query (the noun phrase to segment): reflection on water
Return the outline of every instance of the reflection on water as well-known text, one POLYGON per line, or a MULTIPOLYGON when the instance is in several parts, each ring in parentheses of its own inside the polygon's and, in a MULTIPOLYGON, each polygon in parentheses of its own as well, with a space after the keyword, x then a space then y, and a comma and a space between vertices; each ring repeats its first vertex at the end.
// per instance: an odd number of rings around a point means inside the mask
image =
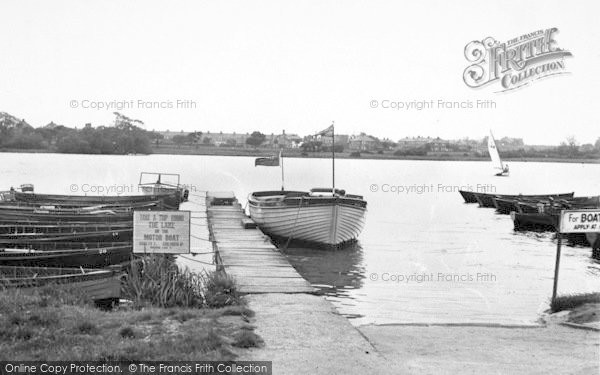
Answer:
POLYGON ((363 258, 363 249, 358 242, 346 248, 335 251, 328 251, 303 248, 288 248, 285 252, 287 258, 298 271, 302 275, 314 286, 317 287, 322 294, 330 296, 348 296, 347 290, 362 288, 365 270, 362 264, 363 258))
MULTIPOLYGON (((360 289, 363 285, 363 280, 365 276, 365 268, 363 264, 363 250, 361 244, 357 242, 345 248, 334 251, 321 250, 305 248, 291 247, 284 251, 285 255, 296 270, 324 295, 331 300, 342 304, 348 304, 353 297, 348 291, 360 289)), ((339 312, 350 318, 361 318, 363 314, 347 312, 342 308, 339 312)))

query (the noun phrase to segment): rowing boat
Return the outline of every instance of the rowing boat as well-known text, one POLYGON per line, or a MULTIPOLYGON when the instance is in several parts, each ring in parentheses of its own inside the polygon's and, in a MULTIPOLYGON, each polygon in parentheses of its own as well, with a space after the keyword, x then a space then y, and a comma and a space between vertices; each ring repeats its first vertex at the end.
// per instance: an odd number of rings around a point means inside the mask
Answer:
POLYGON ((116 242, 127 241, 132 240, 133 228, 125 228, 127 229, 109 230, 75 233, 30 233, 8 234, 0 234, 0 244, 36 244, 42 242, 116 242))
POLYGON ((116 223, 80 223, 74 224, 68 223, 50 224, 28 223, 0 223, 0 236, 5 235, 38 234, 49 234, 53 235, 60 234, 65 234, 82 233, 98 231, 112 231, 132 228, 132 222, 118 222, 116 223))
POLYGON ((73 268, 19 267, 0 266, 0 286, 7 288, 18 288, 24 290, 30 290, 45 286, 51 286, 55 288, 65 289, 71 292, 75 292, 81 295, 96 301, 105 300, 117 300, 120 296, 121 283, 120 281, 121 275, 120 271, 102 269, 104 270, 73 268))
POLYGON ((164 209, 178 209, 181 199, 181 191, 177 190, 169 193, 150 195, 109 196, 87 196, 65 195, 26 193, 15 191, 14 196, 16 201, 36 203, 63 205, 73 204, 94 206, 95 205, 113 204, 128 205, 158 201, 162 204, 164 209))
POLYGON ((542 200, 557 199, 572 198, 575 192, 567 193, 552 194, 530 195, 521 195, 523 194, 515 195, 497 194, 481 193, 473 192, 481 208, 482 207, 491 208, 495 208, 494 198, 509 199, 535 199, 542 200))
POLYGON ((61 241, 53 241, 39 242, 30 244, 24 243, 17 244, 8 242, 0 245, 0 248, 7 249, 29 250, 34 251, 72 250, 97 249, 112 247, 117 247, 132 246, 132 241, 102 241, 84 240, 82 241, 71 242, 61 241))
POLYGON ((467 203, 477 203, 477 199, 474 192, 469 191, 459 190, 459 192, 463 198, 466 204, 467 203))
POLYGON ((51 267, 71 267, 100 268, 112 265, 124 263, 131 259, 132 251, 132 245, 127 245, 89 249, 84 248, 76 249, 54 250, 35 250, 24 248, 6 248, 0 249, 0 265, 7 266, 28 266, 51 267))
POLYGON ((0 202, 0 210, 41 211, 55 212, 62 213, 83 213, 104 210, 110 210, 116 212, 128 212, 133 210, 148 209, 148 210, 160 208, 161 201, 154 201, 131 203, 121 203, 105 204, 91 205, 88 203, 64 203, 58 204, 51 202, 26 202, 16 201, 0 202))
POLYGON ((577 209, 596 208, 600 208, 600 196, 593 196, 589 197, 577 197, 566 199, 560 199, 544 201, 517 201, 515 204, 518 212, 523 213, 529 213, 544 212, 550 209, 556 210, 567 209, 577 209))
POLYGON ((543 213, 521 213, 512 211, 510 214, 513 221, 515 231, 556 231, 558 223, 559 214, 543 213))
POLYGON ((0 219, 5 221, 22 222, 46 222, 50 221, 57 222, 112 222, 133 221, 133 212, 116 212, 109 210, 94 211, 87 213, 57 212, 51 212, 47 210, 26 211, 16 210, 0 210, 0 219))

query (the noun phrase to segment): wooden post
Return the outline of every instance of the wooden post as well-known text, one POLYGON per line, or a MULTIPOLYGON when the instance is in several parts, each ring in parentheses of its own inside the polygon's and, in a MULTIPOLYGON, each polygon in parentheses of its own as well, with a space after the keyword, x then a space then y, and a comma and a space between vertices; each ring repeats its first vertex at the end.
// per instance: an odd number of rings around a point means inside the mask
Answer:
POLYGON ((561 227, 561 222, 564 210, 559 213, 558 221, 556 230, 557 240, 557 246, 555 267, 552 298, 551 303, 553 304, 555 300, 557 292, 557 288, 559 273, 560 260, 562 240, 561 227))
POLYGON ((554 303, 556 296, 557 292, 557 288, 559 273, 559 272, 561 249, 562 236, 559 230, 556 234, 558 238, 557 245, 556 257, 555 266, 554 279, 553 288, 552 299, 552 303, 554 303))

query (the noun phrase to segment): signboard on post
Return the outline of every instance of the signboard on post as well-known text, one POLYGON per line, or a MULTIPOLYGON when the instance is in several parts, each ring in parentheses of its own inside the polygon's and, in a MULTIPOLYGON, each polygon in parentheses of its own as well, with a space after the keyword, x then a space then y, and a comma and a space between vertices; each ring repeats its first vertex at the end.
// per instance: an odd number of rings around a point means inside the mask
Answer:
POLYGON ((560 225, 559 231, 562 233, 577 233, 600 232, 600 210, 565 210, 561 212, 560 225))
POLYGON ((600 232, 600 210, 594 209, 588 209, 586 210, 562 210, 559 217, 559 224, 557 230, 557 246, 554 281, 552 297, 552 301, 555 300, 557 293, 557 287, 559 271, 562 240, 562 233, 585 233, 600 232))
POLYGON ((185 254, 190 253, 190 211, 134 211, 133 253, 160 254, 185 254))

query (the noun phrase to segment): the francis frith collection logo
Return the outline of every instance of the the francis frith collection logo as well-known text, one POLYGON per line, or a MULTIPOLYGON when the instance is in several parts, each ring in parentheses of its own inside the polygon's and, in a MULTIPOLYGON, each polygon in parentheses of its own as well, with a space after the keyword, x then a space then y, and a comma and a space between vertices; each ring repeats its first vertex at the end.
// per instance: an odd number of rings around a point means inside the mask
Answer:
POLYGON ((499 92, 511 90, 524 86, 542 78, 567 73, 564 59, 573 55, 567 50, 559 48, 556 40, 557 28, 541 29, 515 38, 502 43, 491 37, 486 38, 480 41, 473 41, 466 45, 464 52, 466 58, 471 64, 465 70, 463 74, 464 81, 470 88, 480 88, 497 82, 500 86, 499 92))

